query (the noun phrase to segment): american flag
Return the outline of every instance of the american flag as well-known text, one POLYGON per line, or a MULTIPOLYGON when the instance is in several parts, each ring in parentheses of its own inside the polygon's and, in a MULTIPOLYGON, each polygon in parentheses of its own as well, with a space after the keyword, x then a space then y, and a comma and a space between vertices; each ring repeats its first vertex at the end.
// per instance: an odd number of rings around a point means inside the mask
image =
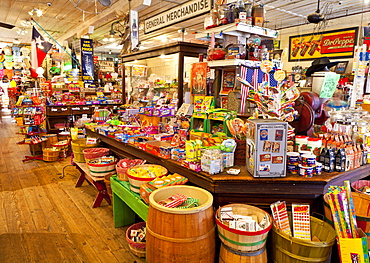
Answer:
POLYGON ((276 71, 273 71, 269 72, 269 85, 272 87, 277 87, 278 83, 275 79, 274 76, 274 72, 276 71))
MULTIPOLYGON (((242 94, 241 99, 240 114, 244 114, 245 110, 245 106, 246 100, 248 96, 248 89, 250 88, 243 84, 241 84, 241 92, 242 94)), ((252 82, 248 80, 248 74, 249 68, 248 68, 245 66, 241 65, 241 74, 240 74, 242 79, 247 81, 250 83, 252 82)), ((252 76, 249 77, 252 78, 252 76)))

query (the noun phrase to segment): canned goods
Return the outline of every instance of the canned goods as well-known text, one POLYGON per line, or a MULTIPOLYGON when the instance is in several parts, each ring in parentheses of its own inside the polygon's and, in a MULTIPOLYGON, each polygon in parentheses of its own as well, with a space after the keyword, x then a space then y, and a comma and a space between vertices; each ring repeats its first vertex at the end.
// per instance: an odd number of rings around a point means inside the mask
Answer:
POLYGON ((288 164, 287 167, 288 172, 292 174, 298 174, 298 165, 292 165, 288 164))
POLYGON ((313 176, 313 173, 314 167, 308 167, 301 165, 299 165, 299 175, 306 178, 309 178, 313 176))
POLYGON ((299 163, 300 158, 300 154, 297 152, 287 152, 287 164, 290 165, 298 165, 299 163))
POLYGON ((314 168, 314 174, 317 175, 321 175, 322 171, 322 164, 318 162, 316 162, 316 166, 314 168))
POLYGON ((312 154, 306 154, 302 155, 302 165, 308 167, 314 167, 316 163, 316 156, 312 154))

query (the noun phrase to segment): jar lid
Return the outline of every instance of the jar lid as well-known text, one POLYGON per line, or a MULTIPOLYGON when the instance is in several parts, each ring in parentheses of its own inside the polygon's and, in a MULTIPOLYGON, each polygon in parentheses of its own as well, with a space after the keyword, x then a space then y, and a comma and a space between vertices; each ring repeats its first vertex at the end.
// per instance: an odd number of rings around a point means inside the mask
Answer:
POLYGON ((321 141, 321 139, 319 138, 308 138, 308 141, 321 141))
POLYGON ((294 136, 297 138, 295 139, 305 139, 310 138, 308 136, 298 135, 294 136))

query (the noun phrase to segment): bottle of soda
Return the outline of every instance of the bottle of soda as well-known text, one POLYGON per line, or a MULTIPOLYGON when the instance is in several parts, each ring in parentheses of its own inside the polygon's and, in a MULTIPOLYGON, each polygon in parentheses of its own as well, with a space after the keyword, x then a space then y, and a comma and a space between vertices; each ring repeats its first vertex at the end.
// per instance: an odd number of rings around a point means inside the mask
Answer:
POLYGON ((319 46, 323 37, 322 35, 318 40, 314 41, 314 43, 311 47, 308 53, 310 56, 313 56, 316 51, 316 50, 319 46))
POLYGON ((302 45, 303 39, 302 37, 300 41, 297 45, 296 44, 292 52, 292 57, 296 57, 297 56, 300 49, 302 45))
POLYGON ((306 53, 310 46, 311 41, 313 40, 313 36, 311 36, 311 37, 307 42, 303 43, 303 48, 301 49, 300 56, 303 57, 304 57, 306 53))

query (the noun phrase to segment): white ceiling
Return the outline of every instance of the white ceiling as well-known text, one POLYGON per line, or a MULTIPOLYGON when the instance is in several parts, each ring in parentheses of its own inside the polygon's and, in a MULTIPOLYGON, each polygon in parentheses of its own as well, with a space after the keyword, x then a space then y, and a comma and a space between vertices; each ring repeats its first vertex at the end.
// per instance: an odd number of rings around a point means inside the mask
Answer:
MULTIPOLYGON (((28 12, 35 8, 43 11, 43 15, 39 17, 33 15, 34 20, 48 32, 54 39, 69 39, 77 38, 87 31, 88 26, 93 25, 95 30, 91 37, 106 45, 102 40, 104 36, 109 34, 112 22, 116 21, 131 8, 138 6, 144 0, 112 0, 111 7, 103 7, 95 0, 2 0, 0 22, 17 26, 12 29, 0 28, 0 42, 12 42, 16 37, 23 43, 31 43, 31 28, 22 26, 22 22, 31 18, 28 12), (24 28, 29 32, 24 35, 20 35, 16 32, 24 28), (90 14, 96 12, 100 14, 90 14), (85 9, 87 12, 80 11, 85 9)), ((309 14, 315 12, 317 8, 317 2, 310 0, 263 0, 258 3, 265 4, 267 27, 273 29, 279 29, 307 23, 305 17, 309 14)), ((190 21, 186 21, 147 35, 141 33, 140 38, 144 46, 152 46, 164 41, 166 36, 168 41, 176 41, 187 40, 194 38, 194 33, 203 29, 204 15, 190 21), (188 34, 183 36, 178 30, 183 27, 187 28, 188 34)), ((369 0, 325 0, 320 3, 322 13, 326 12, 326 17, 330 19, 370 11, 369 0)), ((139 16, 141 21, 173 7, 187 0, 152 0, 151 6, 139 11, 139 16)), ((121 48, 114 44, 109 47, 104 46, 94 49, 99 52, 117 51, 121 48)), ((42 29, 38 28, 41 33, 42 29)))

